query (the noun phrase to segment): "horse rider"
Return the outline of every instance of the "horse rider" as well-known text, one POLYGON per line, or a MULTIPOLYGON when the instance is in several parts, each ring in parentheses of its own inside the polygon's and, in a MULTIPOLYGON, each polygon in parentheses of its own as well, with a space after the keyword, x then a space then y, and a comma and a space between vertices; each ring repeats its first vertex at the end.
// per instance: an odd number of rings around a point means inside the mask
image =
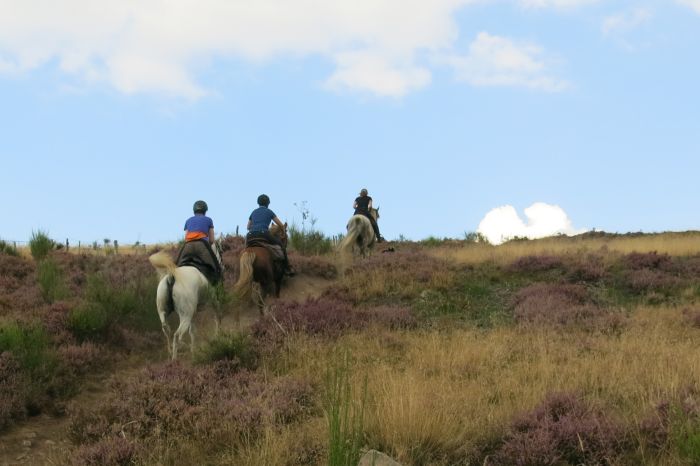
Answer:
POLYGON ((355 215, 362 215, 368 218, 371 224, 378 242, 386 241, 380 234, 377 222, 371 214, 372 206, 372 198, 368 194, 368 190, 364 188, 360 191, 360 195, 355 200, 353 206, 355 215))
POLYGON ((221 279, 221 266, 212 249, 215 239, 213 220, 206 215, 208 208, 207 203, 202 200, 197 200, 193 206, 193 211, 194 215, 187 219, 184 226, 185 234, 185 242, 181 248, 178 257, 177 266, 188 265, 197 267, 213 284, 217 282, 221 279))
POLYGON ((292 277, 295 273, 290 266, 287 254, 285 243, 279 238, 271 234, 269 228, 271 222, 274 222, 280 229, 283 235, 285 235, 285 226, 273 211, 269 209, 270 199, 266 194, 261 194, 257 199, 258 208, 253 211, 250 216, 247 225, 246 244, 253 240, 263 240, 271 244, 281 246, 284 257, 283 265, 285 274, 292 277))

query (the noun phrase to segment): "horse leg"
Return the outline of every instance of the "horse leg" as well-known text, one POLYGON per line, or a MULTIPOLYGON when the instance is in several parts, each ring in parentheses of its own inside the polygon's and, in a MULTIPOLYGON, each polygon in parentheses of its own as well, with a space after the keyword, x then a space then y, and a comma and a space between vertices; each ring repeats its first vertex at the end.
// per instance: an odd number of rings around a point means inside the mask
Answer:
POLYGON ((180 323, 173 337, 172 358, 175 361, 177 357, 177 348, 179 343, 182 343, 183 338, 185 333, 189 331, 191 324, 192 316, 180 315, 180 323))
POLYGON ((194 322, 191 322, 189 327, 190 343, 190 351, 192 356, 194 356, 195 350, 195 326, 194 322))
POLYGON ((261 316, 264 315, 264 303, 265 305, 263 294, 262 286, 257 282, 252 283, 252 292, 254 300, 259 310, 261 316))
POLYGON ((166 349, 170 357, 172 357, 171 344, 171 329, 167 322, 167 317, 166 310, 168 309, 169 293, 167 282, 167 277, 162 279, 158 286, 156 300, 157 310, 161 323, 161 327, 166 339, 166 349))
POLYGON ((162 330, 166 338, 166 349, 168 353, 168 355, 172 357, 171 342, 170 333, 171 335, 171 330, 169 325, 165 322, 164 317, 161 318, 162 326, 162 330))

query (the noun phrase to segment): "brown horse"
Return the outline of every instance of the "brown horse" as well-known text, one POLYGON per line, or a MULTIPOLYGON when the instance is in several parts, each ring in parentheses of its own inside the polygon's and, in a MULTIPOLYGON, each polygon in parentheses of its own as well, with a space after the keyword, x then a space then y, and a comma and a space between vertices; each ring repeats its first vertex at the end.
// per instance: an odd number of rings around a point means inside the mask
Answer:
MULTIPOLYGON (((265 296, 272 294, 278 298, 280 293, 281 284, 284 274, 284 268, 280 261, 274 259, 270 250, 264 246, 252 245, 244 249, 240 257, 240 273, 238 281, 234 286, 234 293, 241 302, 253 298, 259 309, 262 316, 265 304, 265 296)), ((270 229, 270 233, 281 240, 286 249, 287 239, 286 231, 287 224, 284 231, 275 224, 270 229)), ((238 314, 235 319, 238 320, 238 314)))

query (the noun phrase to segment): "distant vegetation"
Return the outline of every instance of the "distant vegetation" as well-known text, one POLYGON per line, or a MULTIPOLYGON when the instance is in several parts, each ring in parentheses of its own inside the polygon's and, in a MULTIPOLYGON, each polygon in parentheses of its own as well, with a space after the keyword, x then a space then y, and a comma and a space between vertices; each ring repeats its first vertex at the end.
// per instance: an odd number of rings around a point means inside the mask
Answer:
MULTIPOLYGON (((98 402, 68 409, 70 448, 64 460, 75 464, 120 464, 355 465, 363 450, 379 449, 406 465, 676 465, 700 463, 700 369, 697 343, 700 337, 700 233, 610 235, 601 233, 490 245, 476 237, 395 242, 341 271, 336 266, 332 240, 313 230, 308 218, 299 230, 290 229, 290 258, 299 274, 287 284, 314 284, 314 294, 294 300, 283 298, 246 332, 223 332, 218 338, 202 338, 192 360, 184 354, 180 363, 168 363, 154 301, 157 279, 145 255, 71 253, 54 248, 37 234, 33 260, 0 249, 0 430, 38 413, 59 413, 84 386, 86 375, 106 377, 134 357, 137 362, 104 386, 98 402)), ((224 240, 225 280, 219 295, 224 297, 238 275, 238 259, 245 239, 232 235, 224 240)), ((223 298, 223 307, 236 304, 223 298)))

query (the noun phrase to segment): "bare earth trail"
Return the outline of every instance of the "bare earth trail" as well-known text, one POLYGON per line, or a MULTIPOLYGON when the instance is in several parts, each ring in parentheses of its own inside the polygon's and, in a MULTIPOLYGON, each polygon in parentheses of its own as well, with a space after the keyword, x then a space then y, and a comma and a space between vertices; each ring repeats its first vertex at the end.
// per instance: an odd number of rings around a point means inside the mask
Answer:
MULTIPOLYGON (((72 446, 68 436, 69 419, 67 415, 57 417, 45 414, 31 417, 0 434, 0 466, 66 465, 71 463, 69 453, 72 446)), ((135 374, 154 361, 166 361, 165 342, 163 338, 163 350, 155 354, 136 355, 116 364, 109 372, 91 377, 84 381, 79 394, 68 402, 68 406, 73 405, 89 407, 99 405, 109 392, 110 381, 114 379, 123 379, 135 374)), ((281 301, 302 301, 306 299, 320 296, 332 281, 321 278, 302 275, 285 280, 281 294, 281 301)), ((258 309, 252 304, 241 309, 240 326, 237 326, 232 315, 224 315, 222 322, 222 332, 247 331, 259 317, 258 309)), ((213 337, 214 321, 211 310, 205 310, 194 317, 199 345, 213 337)), ((180 358, 185 361, 189 360, 188 350, 184 347, 180 358)), ((268 303, 274 306, 275 299, 268 299, 268 303)), ((175 325, 176 318, 171 325, 175 325)))

